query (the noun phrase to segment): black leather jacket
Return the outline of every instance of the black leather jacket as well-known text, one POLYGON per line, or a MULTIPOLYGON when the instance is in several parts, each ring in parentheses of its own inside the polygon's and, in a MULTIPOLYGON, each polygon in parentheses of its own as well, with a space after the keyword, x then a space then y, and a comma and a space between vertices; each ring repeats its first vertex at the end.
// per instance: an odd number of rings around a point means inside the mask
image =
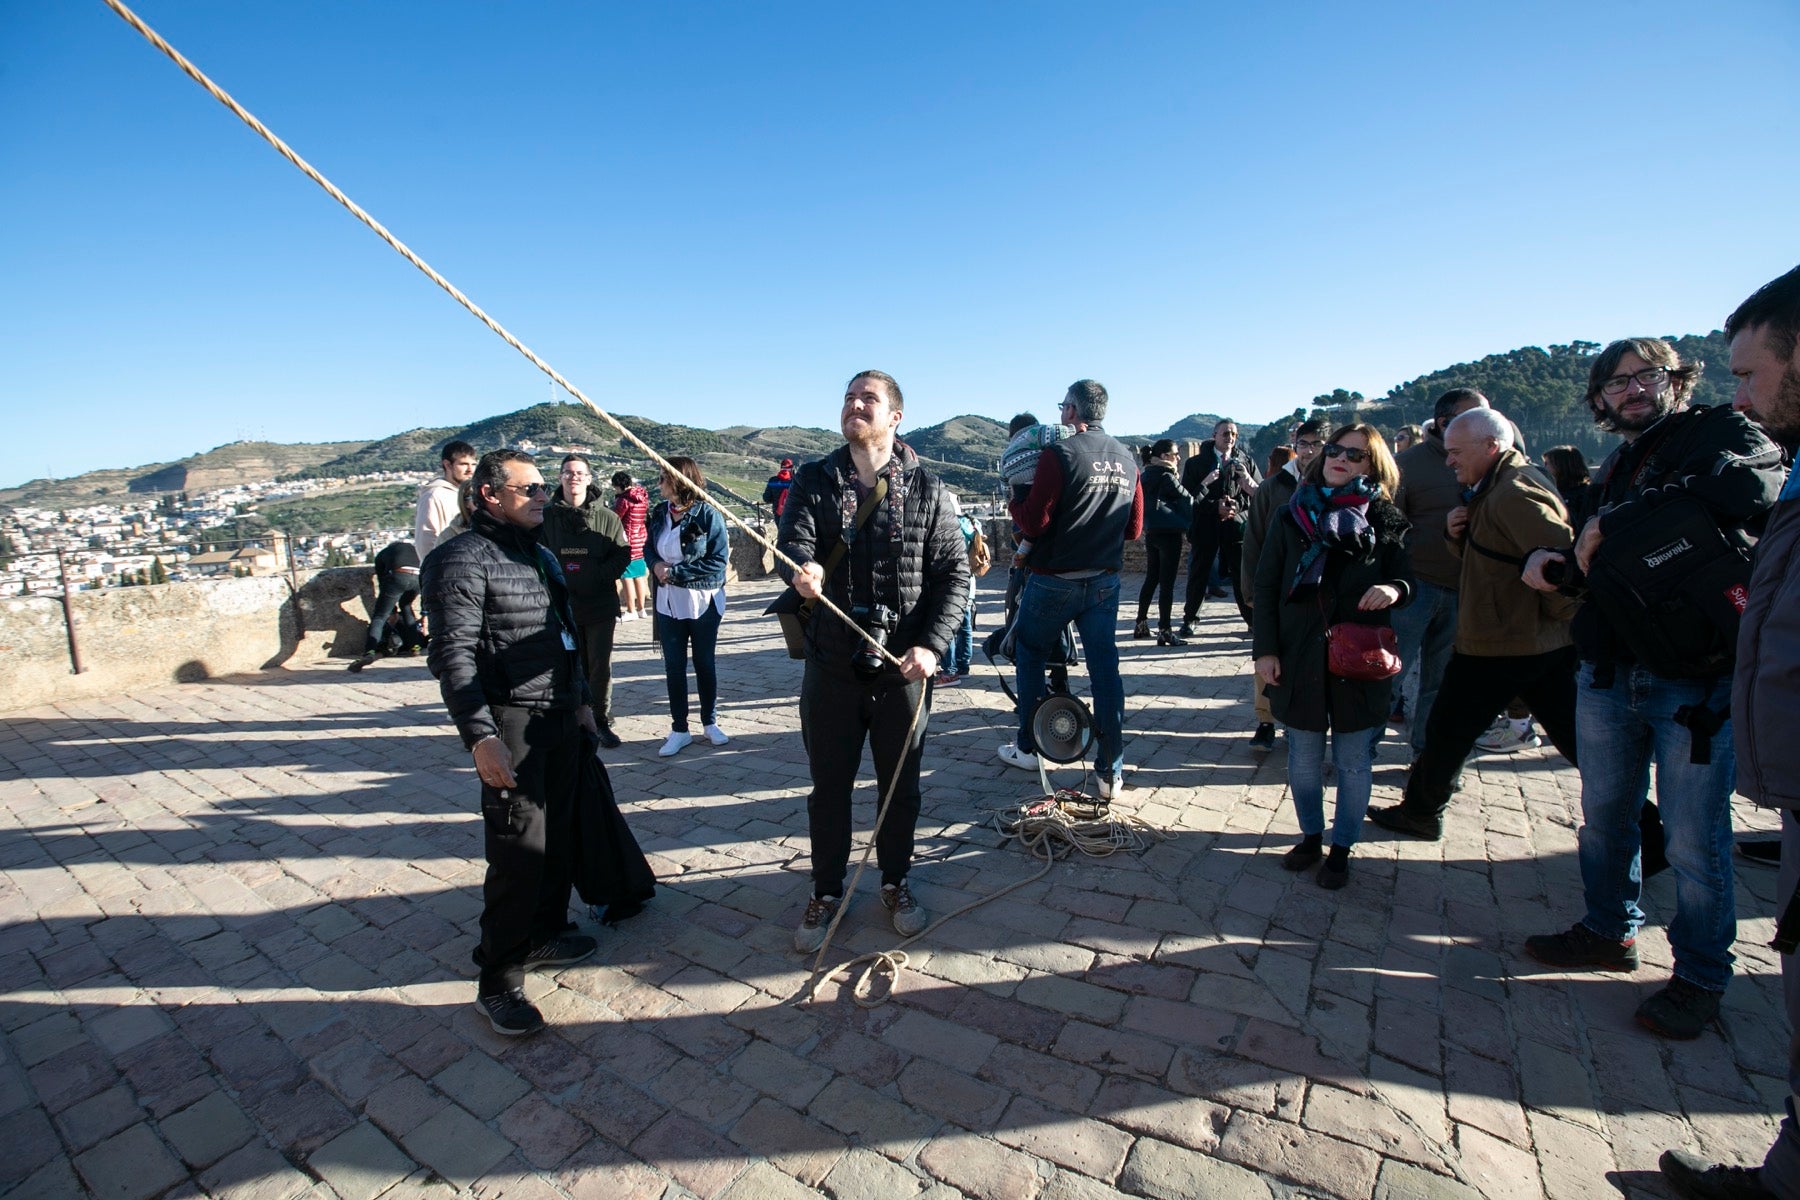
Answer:
POLYGON ((571 709, 590 702, 587 686, 572 649, 575 626, 557 561, 537 540, 537 531, 506 524, 484 512, 476 512, 470 532, 441 544, 426 561, 422 581, 423 604, 432 629, 427 662, 460 735, 468 748, 498 731, 489 707, 497 705, 545 710, 571 709))

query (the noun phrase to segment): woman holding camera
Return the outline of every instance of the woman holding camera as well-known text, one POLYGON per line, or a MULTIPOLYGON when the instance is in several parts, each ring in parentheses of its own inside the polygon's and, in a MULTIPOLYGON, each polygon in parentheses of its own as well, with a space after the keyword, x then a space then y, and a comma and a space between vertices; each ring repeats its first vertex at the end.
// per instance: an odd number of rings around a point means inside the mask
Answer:
POLYGON ((648 519, 645 559, 656 585, 654 597, 655 627, 662 648, 672 729, 658 754, 671 757, 693 742, 688 725, 687 663, 690 644, 704 734, 715 747, 730 741, 716 720, 717 682, 715 656, 718 631, 724 612, 728 541, 723 515, 699 498, 706 479, 694 459, 678 456, 667 460, 675 470, 660 477, 661 500, 648 519))
POLYGON ((1330 673, 1328 630, 1340 624, 1388 626, 1390 610, 1412 596, 1411 569, 1403 538, 1409 526, 1390 499, 1398 485, 1398 470, 1377 429, 1354 423, 1335 432, 1303 475, 1291 499, 1270 524, 1256 567, 1252 630, 1257 676, 1266 687, 1273 714, 1287 729, 1288 779, 1303 840, 1282 857, 1283 868, 1299 872, 1325 859, 1316 879, 1323 888, 1338 889, 1347 883, 1349 852, 1356 843, 1370 798, 1372 748, 1391 709, 1392 679, 1347 679, 1330 673), (1329 730, 1337 778, 1337 795, 1329 856, 1324 852, 1323 767, 1329 730))

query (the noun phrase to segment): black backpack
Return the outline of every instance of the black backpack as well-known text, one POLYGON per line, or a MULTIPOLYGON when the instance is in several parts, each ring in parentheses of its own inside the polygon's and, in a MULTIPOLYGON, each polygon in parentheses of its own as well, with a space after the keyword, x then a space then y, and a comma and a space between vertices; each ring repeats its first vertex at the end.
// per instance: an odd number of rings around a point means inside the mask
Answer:
MULTIPOLYGON (((1587 574, 1589 597, 1639 664, 1661 678, 1704 679, 1728 675, 1733 668, 1738 629, 1747 600, 1751 568, 1749 549, 1739 538, 1720 529, 1717 517, 1700 501, 1679 494, 1653 506, 1643 506, 1611 519, 1606 537, 1587 574)), ((1698 437, 1707 410, 1694 410, 1682 428, 1664 433, 1634 474, 1630 487, 1652 486, 1679 467, 1688 448, 1698 437)))

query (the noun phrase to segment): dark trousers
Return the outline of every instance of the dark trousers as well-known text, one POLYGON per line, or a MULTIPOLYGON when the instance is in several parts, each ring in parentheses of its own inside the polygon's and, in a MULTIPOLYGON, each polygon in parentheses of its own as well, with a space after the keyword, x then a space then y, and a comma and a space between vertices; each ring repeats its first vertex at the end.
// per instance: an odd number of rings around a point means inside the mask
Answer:
POLYGON ((1572 763, 1576 763, 1575 676, 1579 657, 1572 646, 1538 655, 1485 657, 1453 652, 1428 719, 1424 748, 1411 767, 1402 804, 1410 813, 1423 817, 1440 816, 1450 802, 1455 778, 1478 739, 1516 696, 1525 701, 1555 746, 1572 763))
POLYGON ((929 699, 909 742, 905 735, 925 681, 907 682, 891 669, 869 683, 807 660, 800 695, 801 728, 813 786, 807 802, 815 896, 842 895, 851 845, 852 797, 866 739, 875 764, 877 806, 898 770, 899 776, 889 810, 876 838, 876 854, 883 885, 899 883, 909 872, 921 799, 919 776, 929 711, 929 699))
POLYGON ((655 617, 656 631, 662 648, 672 731, 687 732, 689 708, 687 681, 688 652, 691 644, 695 680, 699 695, 702 726, 715 723, 717 694, 716 645, 722 618, 716 601, 698 619, 688 620, 672 618, 659 613, 655 617))
POLYGON ((1160 629, 1169 630, 1175 580, 1180 568, 1182 537, 1180 529, 1147 529, 1143 531, 1146 553, 1146 576, 1139 595, 1137 622, 1146 623, 1149 602, 1154 592, 1159 596, 1160 629))
POLYGON ((583 622, 580 627, 582 653, 584 669, 593 698, 596 718, 601 725, 610 725, 612 717, 612 667, 611 660, 615 637, 617 620, 615 613, 597 621, 583 622))
POLYGON ((574 713, 494 706, 491 710, 504 743, 512 755, 516 786, 507 790, 481 786, 487 864, 480 941, 472 959, 481 969, 479 987, 481 995, 523 986, 525 958, 534 947, 561 933, 566 926, 572 879, 572 819, 584 740, 574 713))
POLYGON ((397 579, 381 578, 365 642, 365 654, 374 654, 380 651, 390 621, 394 624, 402 639, 403 647, 423 647, 427 642, 413 607, 419 593, 417 577, 413 576, 403 582, 397 579))
POLYGON ((1218 560, 1223 574, 1237 596, 1240 612, 1248 623, 1248 608, 1242 601, 1243 590, 1239 577, 1241 563, 1242 525, 1236 521, 1223 521, 1210 514, 1201 517, 1189 530, 1189 540, 1192 546, 1185 592, 1184 619, 1190 623, 1197 618, 1206 595, 1214 559, 1218 560))

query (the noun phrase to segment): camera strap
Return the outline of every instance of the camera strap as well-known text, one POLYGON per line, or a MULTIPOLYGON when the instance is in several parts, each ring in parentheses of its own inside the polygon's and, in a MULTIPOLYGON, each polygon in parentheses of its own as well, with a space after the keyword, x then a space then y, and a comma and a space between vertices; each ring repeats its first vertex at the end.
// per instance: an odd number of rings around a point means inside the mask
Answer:
MULTIPOLYGON (((888 490, 888 478, 884 474, 856 509, 851 526, 836 545, 829 551, 822 563, 825 581, 827 585, 849 548, 851 543, 870 518, 876 507, 885 500, 888 490)), ((803 613, 810 613, 813 604, 809 601, 802 604, 803 613)))

